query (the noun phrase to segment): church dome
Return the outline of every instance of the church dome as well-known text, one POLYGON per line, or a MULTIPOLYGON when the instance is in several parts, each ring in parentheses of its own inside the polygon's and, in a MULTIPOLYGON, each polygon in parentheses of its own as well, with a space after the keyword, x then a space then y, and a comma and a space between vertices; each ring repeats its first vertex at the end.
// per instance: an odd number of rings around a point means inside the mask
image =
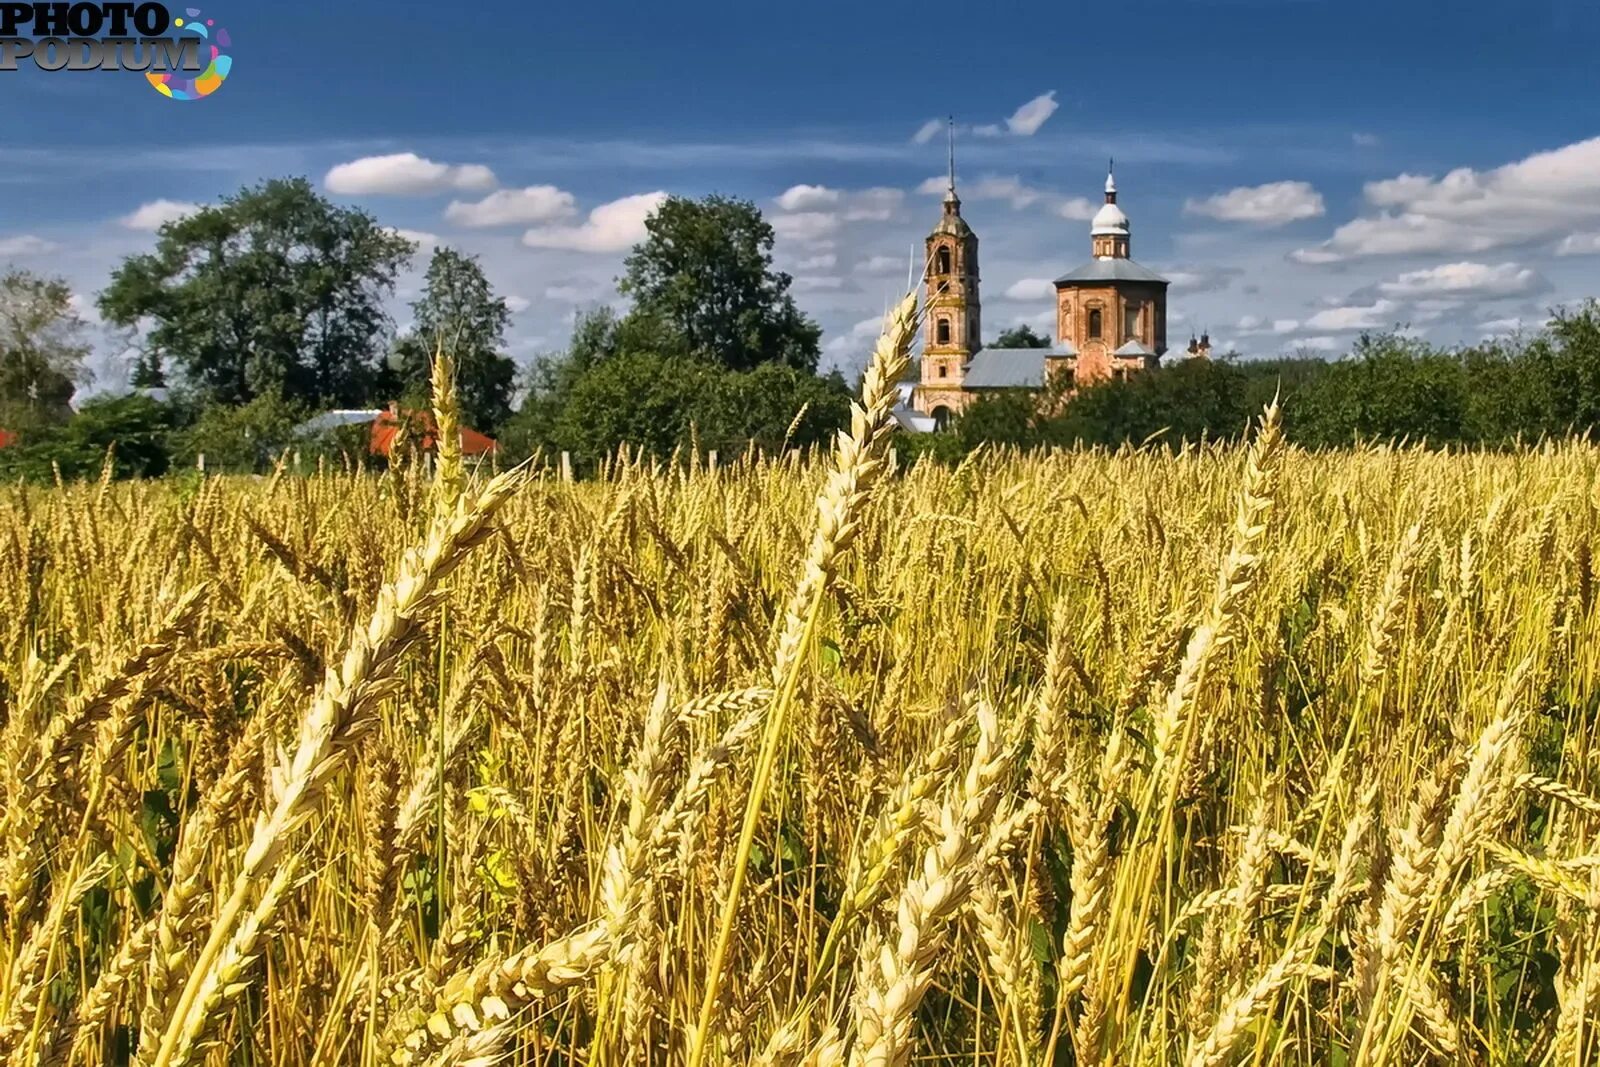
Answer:
POLYGON ((1091 236, 1112 235, 1127 235, 1129 231, 1129 219, 1115 203, 1106 203, 1095 215, 1091 224, 1091 236))

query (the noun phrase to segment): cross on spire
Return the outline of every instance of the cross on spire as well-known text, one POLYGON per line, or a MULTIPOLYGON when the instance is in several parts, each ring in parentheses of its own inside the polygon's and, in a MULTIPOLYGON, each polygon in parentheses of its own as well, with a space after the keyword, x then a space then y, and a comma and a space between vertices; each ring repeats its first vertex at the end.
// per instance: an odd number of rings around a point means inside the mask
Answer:
POLYGON ((947 128, 947 133, 949 160, 948 191, 953 196, 955 192, 955 164, 954 141, 954 125, 953 115, 948 117, 947 128))

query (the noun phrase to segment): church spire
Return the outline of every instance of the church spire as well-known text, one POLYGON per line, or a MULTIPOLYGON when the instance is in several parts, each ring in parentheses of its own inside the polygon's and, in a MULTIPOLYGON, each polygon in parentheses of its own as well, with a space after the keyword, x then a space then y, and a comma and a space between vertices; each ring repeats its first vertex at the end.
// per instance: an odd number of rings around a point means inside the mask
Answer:
POLYGON ((953 115, 947 121, 948 167, 948 177, 947 190, 944 199, 948 211, 952 210, 958 214, 960 201, 956 191, 956 182, 953 115))
POLYGON ((1117 195, 1114 173, 1114 157, 1108 160, 1108 176, 1105 185, 1106 203, 1111 204, 1115 204, 1117 195))

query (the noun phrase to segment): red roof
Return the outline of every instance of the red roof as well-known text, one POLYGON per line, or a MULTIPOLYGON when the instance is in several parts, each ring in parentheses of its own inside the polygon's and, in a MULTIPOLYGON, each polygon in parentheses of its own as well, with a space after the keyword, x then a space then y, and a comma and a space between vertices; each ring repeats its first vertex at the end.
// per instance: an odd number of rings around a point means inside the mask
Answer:
POLYGON ((17 438, 15 434, 0 427, 0 449, 16 443, 17 438))
MULTIPOLYGON (((421 411, 408 411, 397 414, 393 409, 382 414, 373 422, 370 450, 373 454, 387 456, 400 429, 400 415, 404 417, 415 430, 421 430, 420 447, 425 451, 431 451, 435 449, 437 430, 431 412, 421 411)), ((480 456, 498 451, 498 444, 492 438, 463 426, 460 431, 463 454, 467 456, 480 456)))

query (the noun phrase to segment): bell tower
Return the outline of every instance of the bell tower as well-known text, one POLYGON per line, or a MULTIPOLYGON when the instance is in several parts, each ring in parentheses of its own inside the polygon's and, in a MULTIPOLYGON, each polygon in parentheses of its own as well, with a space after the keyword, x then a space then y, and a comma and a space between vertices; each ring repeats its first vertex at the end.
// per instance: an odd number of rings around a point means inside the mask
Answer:
POLYGON ((1105 205, 1094 217, 1091 228, 1092 252, 1095 257, 1102 259, 1108 258, 1127 259, 1131 257, 1131 241, 1129 220, 1117 204, 1117 191, 1114 174, 1114 160, 1108 166, 1108 175, 1105 185, 1105 205))
POLYGON ((956 191, 952 119, 949 129, 949 166, 947 190, 943 198, 941 219, 925 240, 926 315, 921 362, 921 376, 914 402, 916 409, 939 420, 961 412, 969 398, 962 390, 965 365, 981 347, 978 238, 961 215, 961 202, 956 191))

